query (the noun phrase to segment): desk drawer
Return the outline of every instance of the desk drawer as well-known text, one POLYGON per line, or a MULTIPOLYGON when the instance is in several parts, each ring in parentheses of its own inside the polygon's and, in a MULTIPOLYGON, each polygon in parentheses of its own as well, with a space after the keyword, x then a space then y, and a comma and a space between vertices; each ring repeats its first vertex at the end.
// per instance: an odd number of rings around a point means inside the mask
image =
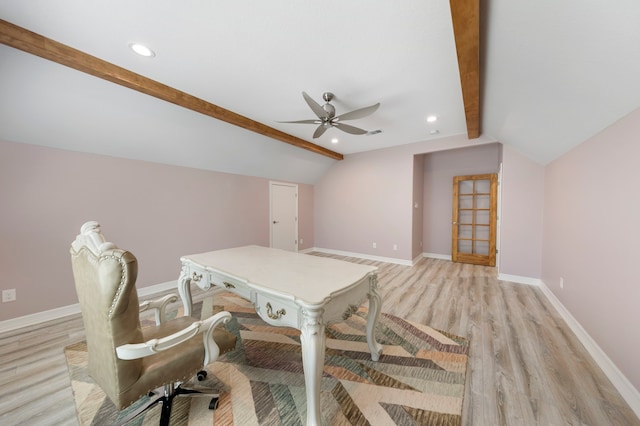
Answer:
POLYGON ((251 300, 250 294, 251 294, 250 290, 247 286, 245 282, 216 272, 211 272, 210 277, 211 283, 219 287, 221 287, 240 296, 249 300, 251 300))
POLYGON ((209 273, 201 268, 197 266, 188 264, 184 264, 183 267, 182 276, 188 278, 192 284, 196 285, 202 289, 205 290, 209 289, 211 285, 209 278, 209 273))
POLYGON ((292 301, 284 300, 272 296, 266 295, 256 292, 255 299, 255 307, 261 318, 271 324, 278 326, 287 326, 297 328, 300 326, 298 316, 299 313, 298 308, 292 301))

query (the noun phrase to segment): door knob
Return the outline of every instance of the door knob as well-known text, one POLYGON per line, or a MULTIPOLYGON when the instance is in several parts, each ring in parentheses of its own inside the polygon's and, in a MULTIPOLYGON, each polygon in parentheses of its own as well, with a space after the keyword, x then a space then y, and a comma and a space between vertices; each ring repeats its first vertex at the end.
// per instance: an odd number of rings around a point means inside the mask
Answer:
POLYGON ((275 221, 274 219, 273 224, 275 224, 279 223, 279 221, 275 221))

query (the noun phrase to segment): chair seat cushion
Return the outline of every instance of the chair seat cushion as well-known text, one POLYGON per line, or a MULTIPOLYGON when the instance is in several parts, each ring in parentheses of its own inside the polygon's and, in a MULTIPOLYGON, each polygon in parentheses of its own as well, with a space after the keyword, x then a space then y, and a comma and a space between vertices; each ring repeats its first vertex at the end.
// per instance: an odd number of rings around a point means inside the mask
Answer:
MULTIPOLYGON (((202 340, 204 335, 198 334, 182 344, 152 356, 143 358, 141 373, 138 380, 128 389, 121 394, 120 400, 123 406, 128 405, 161 385, 176 382, 182 382, 189 379, 202 369, 205 355, 202 340)), ((191 317, 184 316, 167 321, 160 325, 142 328, 144 341, 164 337, 187 327, 197 320, 191 317)), ((234 335, 219 327, 214 330, 214 339, 220 348, 220 354, 228 352, 235 348, 236 339, 234 335)))

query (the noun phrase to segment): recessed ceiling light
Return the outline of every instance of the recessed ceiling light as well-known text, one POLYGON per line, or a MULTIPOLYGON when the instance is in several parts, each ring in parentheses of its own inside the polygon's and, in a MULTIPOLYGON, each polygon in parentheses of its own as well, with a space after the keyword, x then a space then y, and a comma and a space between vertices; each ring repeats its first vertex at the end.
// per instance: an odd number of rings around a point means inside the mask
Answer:
POLYGON ((432 135, 434 135, 439 134, 439 130, 433 129, 435 130, 430 130, 429 134, 430 133, 432 135))
POLYGON ((336 144, 340 141, 336 138, 332 138, 331 141, 333 144, 336 144))
POLYGON ((131 43, 129 46, 134 52, 142 56, 149 57, 154 57, 155 55, 154 51, 142 44, 136 43, 131 43))
POLYGON ((426 118, 427 123, 428 122, 431 123, 436 122, 438 118, 434 115, 431 115, 426 118))

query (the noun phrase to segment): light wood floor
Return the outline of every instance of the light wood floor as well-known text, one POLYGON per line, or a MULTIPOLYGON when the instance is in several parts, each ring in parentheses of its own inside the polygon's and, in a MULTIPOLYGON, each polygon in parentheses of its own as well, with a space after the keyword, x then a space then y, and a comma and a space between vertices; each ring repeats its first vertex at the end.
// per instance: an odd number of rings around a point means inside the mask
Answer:
MULTIPOLYGON (((383 311, 470 339, 470 348, 463 417, 465 425, 621 425, 640 425, 639 420, 537 287, 498 281, 495 269, 424 258, 416 265, 411 267, 315 253, 319 255, 379 266, 378 282, 383 301, 383 311)), ((63 352, 64 346, 83 339, 84 334, 80 315, 75 315, 44 324, 0 334, 0 425, 77 425, 74 404, 63 352)), ((203 295, 194 288, 194 300, 203 295)))

